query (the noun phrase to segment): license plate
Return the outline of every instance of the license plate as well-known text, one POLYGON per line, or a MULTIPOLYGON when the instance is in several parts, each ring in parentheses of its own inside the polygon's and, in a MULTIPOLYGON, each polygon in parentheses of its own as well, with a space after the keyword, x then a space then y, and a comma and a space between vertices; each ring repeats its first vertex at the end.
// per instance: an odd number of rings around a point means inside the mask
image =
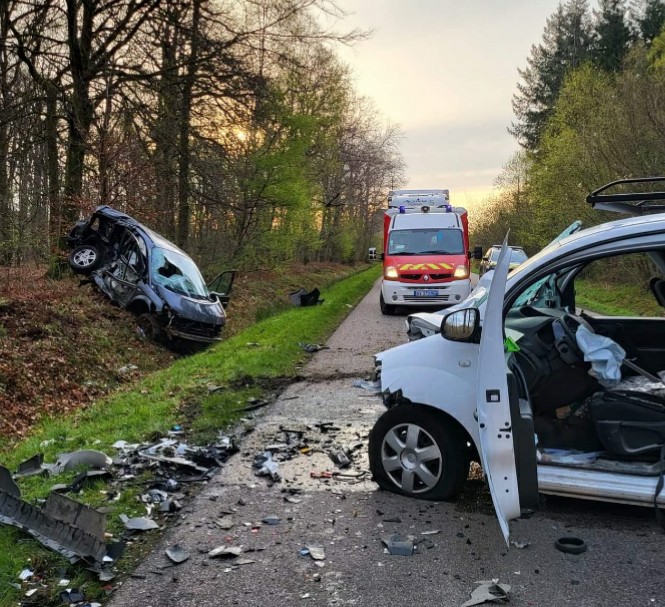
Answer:
POLYGON ((437 297, 440 293, 436 290, 415 290, 414 292, 414 296, 417 297, 437 297))

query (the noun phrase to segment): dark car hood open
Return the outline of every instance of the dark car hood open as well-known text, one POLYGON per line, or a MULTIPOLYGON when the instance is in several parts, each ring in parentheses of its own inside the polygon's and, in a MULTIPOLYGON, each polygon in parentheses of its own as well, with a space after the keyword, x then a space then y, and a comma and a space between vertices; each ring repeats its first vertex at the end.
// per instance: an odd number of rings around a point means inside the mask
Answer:
POLYGON ((160 285, 154 285, 161 298, 168 304, 175 314, 186 319, 198 322, 214 325, 223 325, 225 322, 225 313, 222 304, 218 301, 210 301, 196 300, 173 292, 160 285))

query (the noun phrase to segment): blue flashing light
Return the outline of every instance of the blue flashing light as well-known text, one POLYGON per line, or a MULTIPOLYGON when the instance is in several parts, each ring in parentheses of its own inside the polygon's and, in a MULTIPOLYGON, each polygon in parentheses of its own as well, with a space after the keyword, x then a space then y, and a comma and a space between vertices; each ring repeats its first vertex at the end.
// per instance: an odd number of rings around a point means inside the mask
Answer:
POLYGON ((446 206, 445 204, 445 208, 446 212, 452 212, 452 206, 447 204, 446 206))
POLYGON ((399 208, 399 213, 401 214, 405 214, 406 210, 406 209, 404 205, 400 205, 399 208))

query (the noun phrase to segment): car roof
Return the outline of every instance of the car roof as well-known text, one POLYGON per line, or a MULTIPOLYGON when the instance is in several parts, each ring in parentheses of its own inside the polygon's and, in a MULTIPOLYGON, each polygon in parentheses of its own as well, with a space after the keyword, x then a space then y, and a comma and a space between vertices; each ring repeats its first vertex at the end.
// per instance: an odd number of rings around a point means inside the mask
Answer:
POLYGON ((518 276, 530 274, 534 268, 547 263, 561 252, 567 255, 601 244, 616 242, 630 238, 641 237, 654 239, 654 248, 665 248, 665 213, 658 213, 627 218, 596 225, 576 232, 558 241, 552 242, 535 255, 529 258, 511 274, 509 280, 519 279, 518 276))

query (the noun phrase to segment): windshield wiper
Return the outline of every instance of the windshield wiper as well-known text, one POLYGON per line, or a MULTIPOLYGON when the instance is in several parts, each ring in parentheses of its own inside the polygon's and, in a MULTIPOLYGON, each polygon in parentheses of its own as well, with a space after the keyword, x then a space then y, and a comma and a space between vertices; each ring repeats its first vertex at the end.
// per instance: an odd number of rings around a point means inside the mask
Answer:
POLYGON ((454 253, 449 251, 433 250, 429 250, 425 251, 422 251, 417 254, 436 254, 445 255, 462 254, 460 253, 454 253))

